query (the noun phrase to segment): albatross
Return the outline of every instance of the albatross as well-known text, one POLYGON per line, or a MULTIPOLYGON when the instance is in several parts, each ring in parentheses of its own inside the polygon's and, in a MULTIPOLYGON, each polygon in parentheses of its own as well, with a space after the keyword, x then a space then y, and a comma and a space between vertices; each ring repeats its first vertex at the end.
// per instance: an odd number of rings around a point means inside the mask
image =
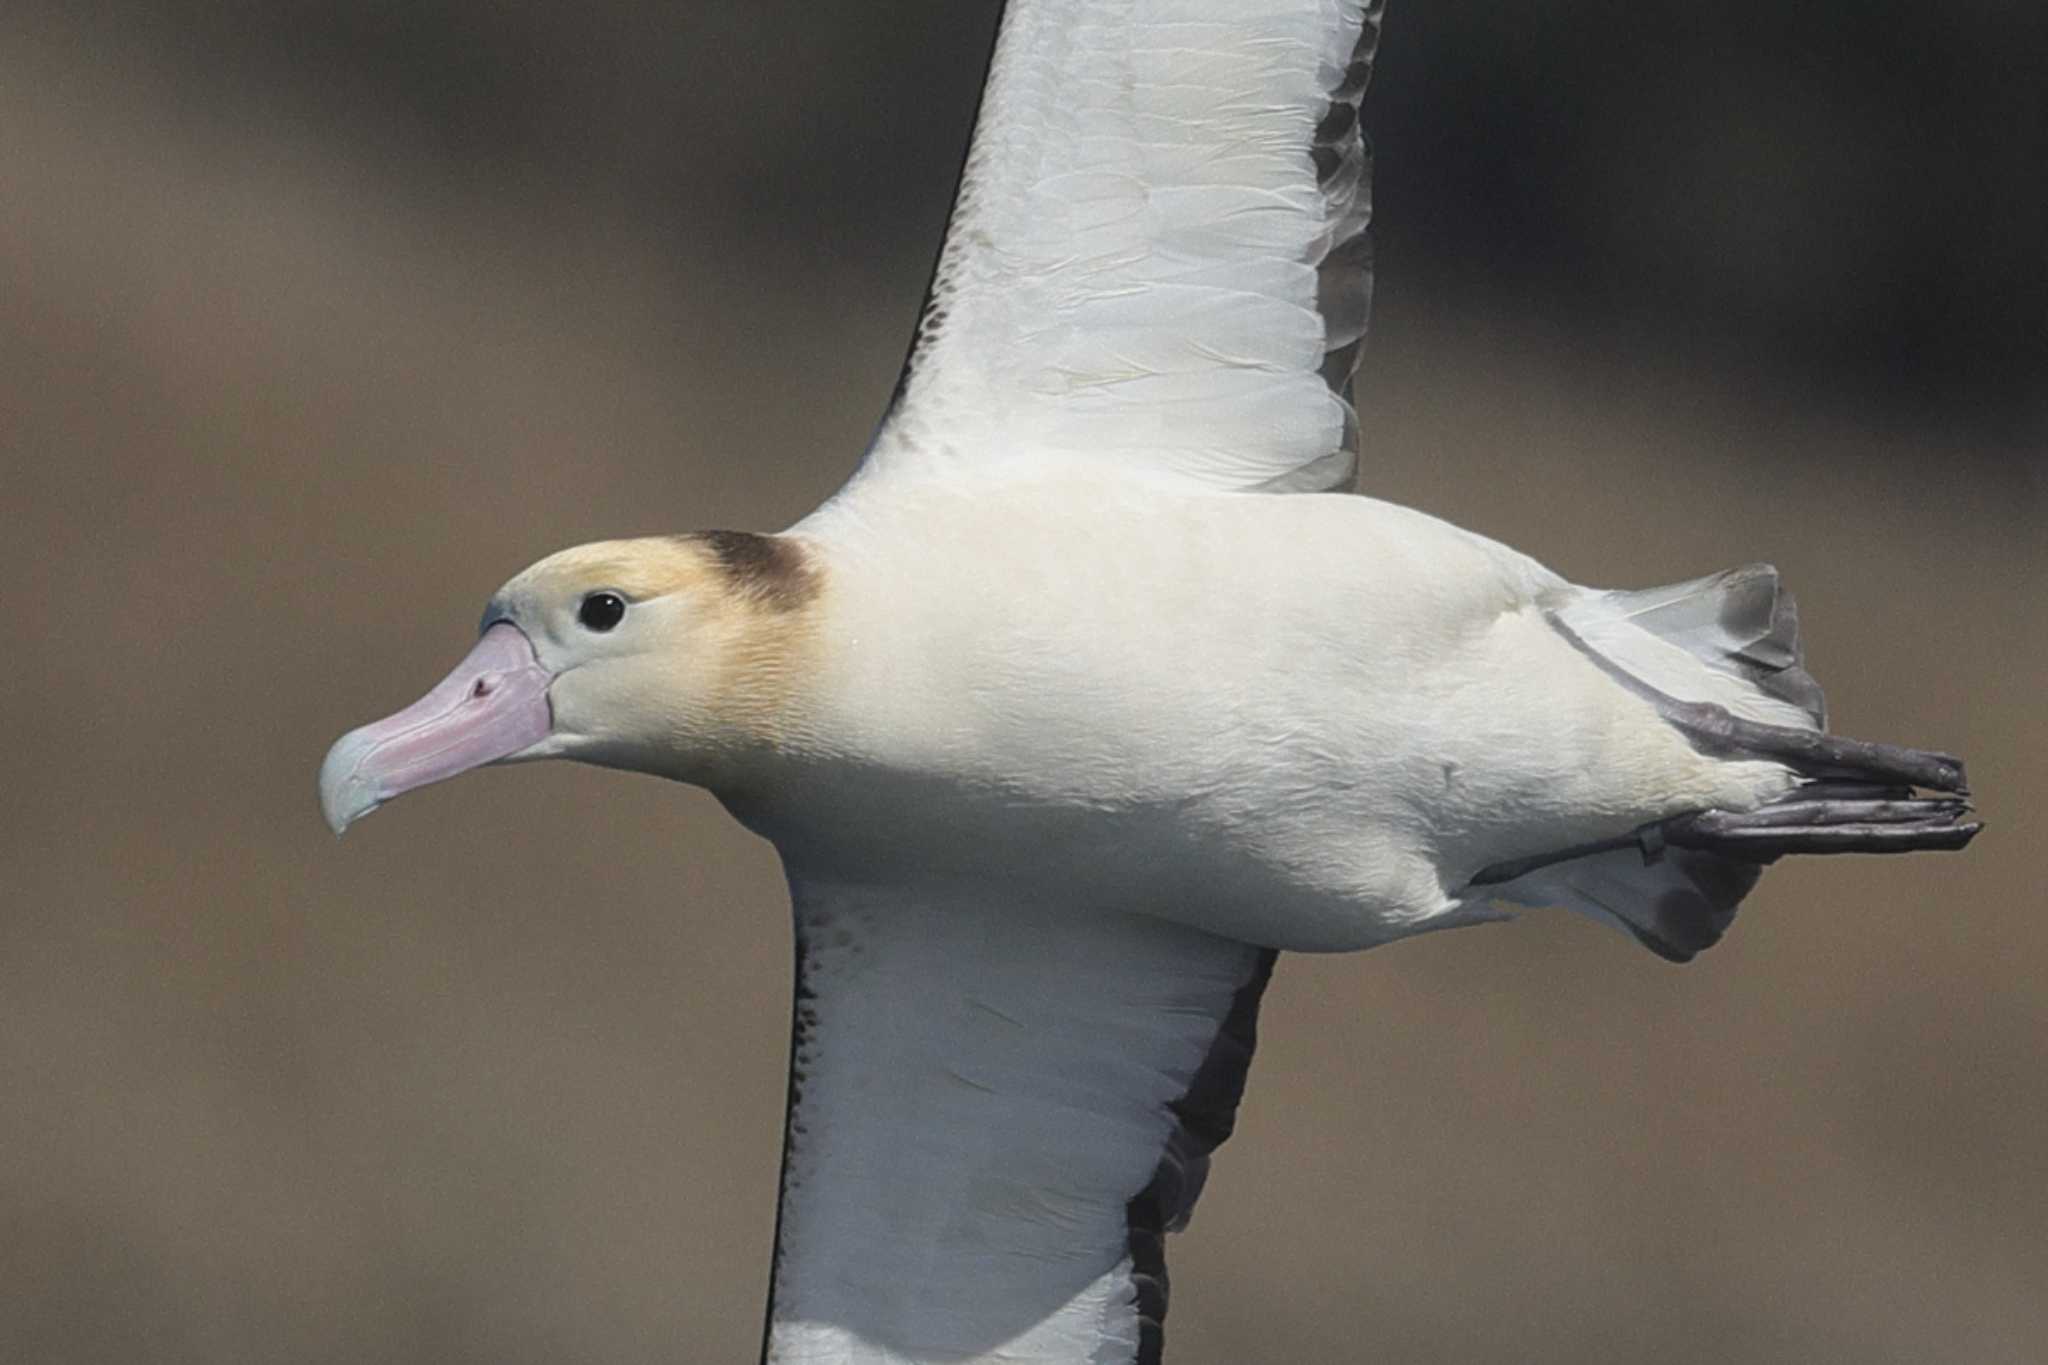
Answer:
POLYGON ((1579 587, 1503 544, 1350 490, 1360 441, 1350 390, 1370 303, 1369 150, 1357 117, 1380 33, 1379 0, 1008 0, 948 228, 902 378, 872 444, 840 492, 781 534, 713 531, 583 545, 541 559, 491 597, 471 653, 421 701, 338 740, 319 772, 322 809, 336 833, 392 797, 485 764, 565 758, 696 783, 779 851, 791 890, 796 946, 794 1037, 764 1360, 777 1363, 1157 1365, 1168 1299, 1162 1236, 1185 1225, 1243 1093, 1260 994, 1280 952, 1348 952, 1533 906, 1579 910, 1682 962, 1721 938, 1764 866, 1782 855, 1961 848, 1976 832, 1956 758, 1832 735, 1801 656, 1794 602, 1766 564, 1646 591, 1579 587))

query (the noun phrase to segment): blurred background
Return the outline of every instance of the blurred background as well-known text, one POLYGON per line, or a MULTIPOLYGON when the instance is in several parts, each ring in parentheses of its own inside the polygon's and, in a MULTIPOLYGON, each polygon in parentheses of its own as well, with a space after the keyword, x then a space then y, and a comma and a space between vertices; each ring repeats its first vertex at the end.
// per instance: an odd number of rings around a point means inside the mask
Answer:
MULTIPOLYGON (((574 6, 458 0, 10 0, 0 13, 0 560, 11 652, 0 683, 0 1360, 31 1362, 618 1362, 752 1359, 768 1262, 786 1038, 789 928, 773 856, 691 790, 568 766, 492 771, 413 797, 336 844, 317 818, 314 767, 340 731, 410 700, 462 654, 488 592, 538 554, 598 535, 788 524, 845 476, 888 395, 943 219, 995 12, 994 0, 589 0, 574 6)), ((1566 915, 1280 966, 1242 1124, 1173 1260, 1175 1365, 1284 1361, 2034 1362, 2048 1357, 2048 926, 2040 880, 2048 428, 2045 8, 1974 0, 1940 8, 1825 0, 1734 12, 1665 0, 1396 4, 1366 116, 1379 146, 1380 302, 1362 390, 1370 488, 1515 543, 1580 581, 1644 586, 1770 557, 1792 582, 1842 731, 1964 752, 1993 828, 1967 856, 1799 862, 1769 875, 1727 942, 1683 970, 1566 915)))

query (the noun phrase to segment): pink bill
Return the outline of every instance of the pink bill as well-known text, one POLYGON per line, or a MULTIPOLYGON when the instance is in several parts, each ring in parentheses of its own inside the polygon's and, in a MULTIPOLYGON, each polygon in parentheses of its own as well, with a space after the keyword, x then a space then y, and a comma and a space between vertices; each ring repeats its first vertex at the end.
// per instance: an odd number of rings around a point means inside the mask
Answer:
POLYGON ((401 712, 349 732, 333 745, 322 765, 319 781, 323 815, 337 834, 384 802, 402 793, 517 754, 550 734, 552 718, 547 692, 552 677, 538 662, 529 639, 516 626, 501 621, 487 629, 465 659, 433 690, 401 712))

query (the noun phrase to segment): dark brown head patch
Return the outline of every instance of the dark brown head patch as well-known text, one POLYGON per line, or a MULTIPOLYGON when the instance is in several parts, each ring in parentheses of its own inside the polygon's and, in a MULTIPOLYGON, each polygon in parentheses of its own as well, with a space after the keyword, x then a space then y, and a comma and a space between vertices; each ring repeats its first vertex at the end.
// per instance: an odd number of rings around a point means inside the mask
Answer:
POLYGON ((708 549, 731 591, 769 610, 794 611, 814 599, 820 589, 819 574, 803 544, 786 537, 739 531, 710 531, 688 536, 708 549))

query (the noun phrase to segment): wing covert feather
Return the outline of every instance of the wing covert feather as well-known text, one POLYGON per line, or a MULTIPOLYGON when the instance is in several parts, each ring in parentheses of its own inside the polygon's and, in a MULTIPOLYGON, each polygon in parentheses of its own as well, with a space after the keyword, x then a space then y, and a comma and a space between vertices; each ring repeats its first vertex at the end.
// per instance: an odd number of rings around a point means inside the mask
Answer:
POLYGON ((1230 1134, 1254 1046, 1256 1009, 1275 954, 1145 916, 1070 909, 973 893, 839 885, 792 878, 798 954, 790 1100, 766 1360, 771 1365, 1003 1360, 1018 1365, 1158 1365, 1167 1303, 1163 1235, 1186 1225, 1214 1151, 1230 1134))
POLYGON ((1357 117, 1377 43, 1381 0, 1008 0, 945 244, 896 401, 863 466, 866 474, 935 474, 1011 462, 1109 464, 1133 474, 1232 490, 1325 490, 1347 482, 1355 465, 1357 424, 1349 396, 1371 294, 1369 151, 1357 117))

